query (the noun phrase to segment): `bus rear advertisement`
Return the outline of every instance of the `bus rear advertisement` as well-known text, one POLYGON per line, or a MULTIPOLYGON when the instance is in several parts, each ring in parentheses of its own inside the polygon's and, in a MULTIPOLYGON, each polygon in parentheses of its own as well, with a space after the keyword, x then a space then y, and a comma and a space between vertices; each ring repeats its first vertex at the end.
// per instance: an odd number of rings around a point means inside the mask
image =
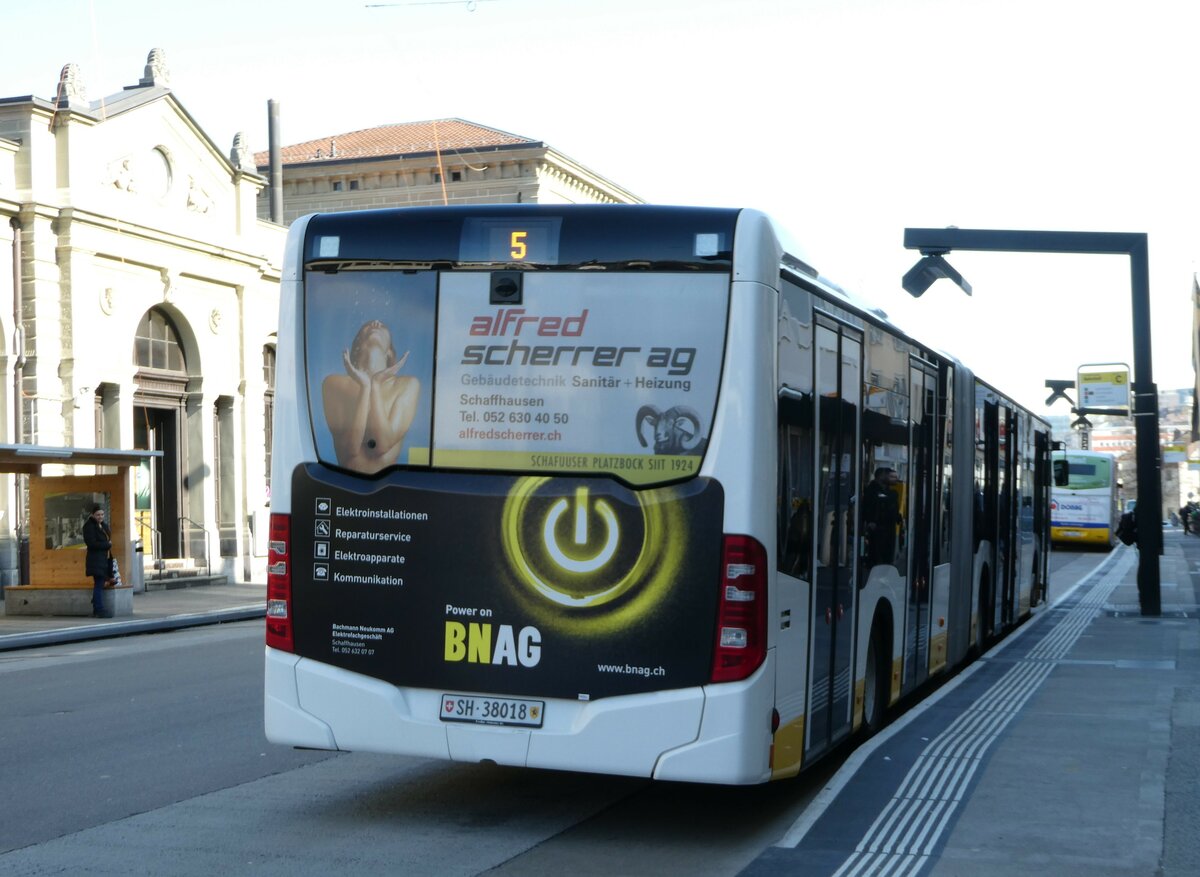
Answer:
POLYGON ((711 479, 693 479, 682 484, 635 491, 614 480, 454 473, 433 478, 428 473, 394 472, 372 483, 368 494, 330 471, 313 466, 297 468, 292 481, 292 558, 312 558, 313 576, 292 582, 295 651, 326 664, 402 686, 587 700, 659 689, 702 685, 709 679, 718 593, 716 587, 690 591, 671 587, 672 582, 709 577, 720 562, 722 491, 711 479), (610 667, 627 664, 662 669, 653 675, 614 673, 610 667))

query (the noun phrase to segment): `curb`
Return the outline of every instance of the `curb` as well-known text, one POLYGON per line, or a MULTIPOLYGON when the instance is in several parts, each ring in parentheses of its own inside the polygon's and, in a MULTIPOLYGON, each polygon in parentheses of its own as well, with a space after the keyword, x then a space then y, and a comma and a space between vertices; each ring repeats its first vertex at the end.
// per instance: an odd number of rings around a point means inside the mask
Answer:
POLYGON ((185 614, 146 619, 114 622, 105 624, 5 635, 0 637, 0 651, 7 651, 49 645, 119 637, 138 634, 167 631, 192 627, 246 620, 252 620, 265 617, 265 605, 258 604, 195 614, 185 614))

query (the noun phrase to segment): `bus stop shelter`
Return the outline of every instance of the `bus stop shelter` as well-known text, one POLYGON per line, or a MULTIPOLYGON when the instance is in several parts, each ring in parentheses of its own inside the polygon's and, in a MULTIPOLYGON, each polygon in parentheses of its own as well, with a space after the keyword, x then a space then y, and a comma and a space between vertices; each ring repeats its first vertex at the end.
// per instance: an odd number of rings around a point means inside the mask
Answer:
POLYGON ((136 468, 153 457, 162 455, 162 451, 40 446, 23 444, 0 444, 0 473, 28 475, 28 500, 22 516, 29 542, 21 546, 20 585, 5 587, 5 614, 71 615, 91 613, 91 580, 83 572, 86 550, 81 531, 94 503, 105 508, 112 533, 113 557, 117 559, 124 581, 123 594, 113 594, 118 614, 130 614, 133 585, 141 580, 140 559, 132 534, 136 468), (93 467, 93 474, 46 474, 46 467, 81 467, 93 467), (127 604, 130 612, 120 611, 127 604))

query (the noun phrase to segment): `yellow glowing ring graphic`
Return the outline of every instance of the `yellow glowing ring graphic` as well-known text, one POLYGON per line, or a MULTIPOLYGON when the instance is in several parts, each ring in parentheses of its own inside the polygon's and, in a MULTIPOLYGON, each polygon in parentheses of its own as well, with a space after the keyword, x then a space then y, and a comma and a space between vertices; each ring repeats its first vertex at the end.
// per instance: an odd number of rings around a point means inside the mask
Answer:
MULTIPOLYGON (((612 507, 599 498, 593 506, 608 530, 603 547, 591 559, 572 559, 583 566, 579 572, 570 570, 572 558, 555 556, 554 525, 568 507, 565 498, 544 497, 551 507, 547 512, 537 510, 537 493, 552 479, 533 476, 519 479, 510 492, 503 511, 501 525, 503 549, 508 566, 529 595, 539 598, 526 604, 544 626, 564 626, 579 635, 605 635, 645 620, 678 583, 678 576, 685 562, 687 517, 678 504, 675 491, 667 488, 636 492, 636 515, 641 515, 640 545, 621 552, 619 541, 632 538, 639 526, 627 517, 622 528, 612 507), (569 618, 560 614, 563 609, 574 610, 569 618), (589 614, 602 607, 607 611, 602 615, 589 614), (599 586, 589 593, 589 585, 599 586), (588 614, 576 617, 575 611, 588 614)), ((580 493, 576 492, 578 516, 580 493)), ((576 533, 581 525, 576 518, 576 533)))
MULTIPOLYGON (((619 538, 619 529, 616 517, 610 506, 602 500, 597 501, 596 510, 604 520, 607 530, 607 541, 599 553, 592 558, 579 560, 567 556, 559 546, 555 531, 558 520, 567 509, 568 504, 566 499, 560 499, 552 506, 543 529, 543 538, 547 549, 554 561, 567 570, 577 573, 590 573, 599 570, 612 558, 616 551, 619 538)), ((581 534, 585 529, 583 520, 586 516, 586 509, 583 503, 577 500, 576 515, 577 544, 583 544, 586 538, 581 534)))

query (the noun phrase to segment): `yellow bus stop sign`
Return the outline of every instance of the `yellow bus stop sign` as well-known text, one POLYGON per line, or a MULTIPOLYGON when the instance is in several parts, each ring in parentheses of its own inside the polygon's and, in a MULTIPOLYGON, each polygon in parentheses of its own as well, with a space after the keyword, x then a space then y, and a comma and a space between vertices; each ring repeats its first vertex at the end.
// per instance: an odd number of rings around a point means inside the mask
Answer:
POLYGON ((1093 367, 1105 370, 1085 371, 1080 367, 1077 384, 1080 395, 1080 406, 1084 409, 1108 409, 1115 413, 1128 414, 1130 409, 1130 387, 1128 367, 1121 366, 1093 367))

